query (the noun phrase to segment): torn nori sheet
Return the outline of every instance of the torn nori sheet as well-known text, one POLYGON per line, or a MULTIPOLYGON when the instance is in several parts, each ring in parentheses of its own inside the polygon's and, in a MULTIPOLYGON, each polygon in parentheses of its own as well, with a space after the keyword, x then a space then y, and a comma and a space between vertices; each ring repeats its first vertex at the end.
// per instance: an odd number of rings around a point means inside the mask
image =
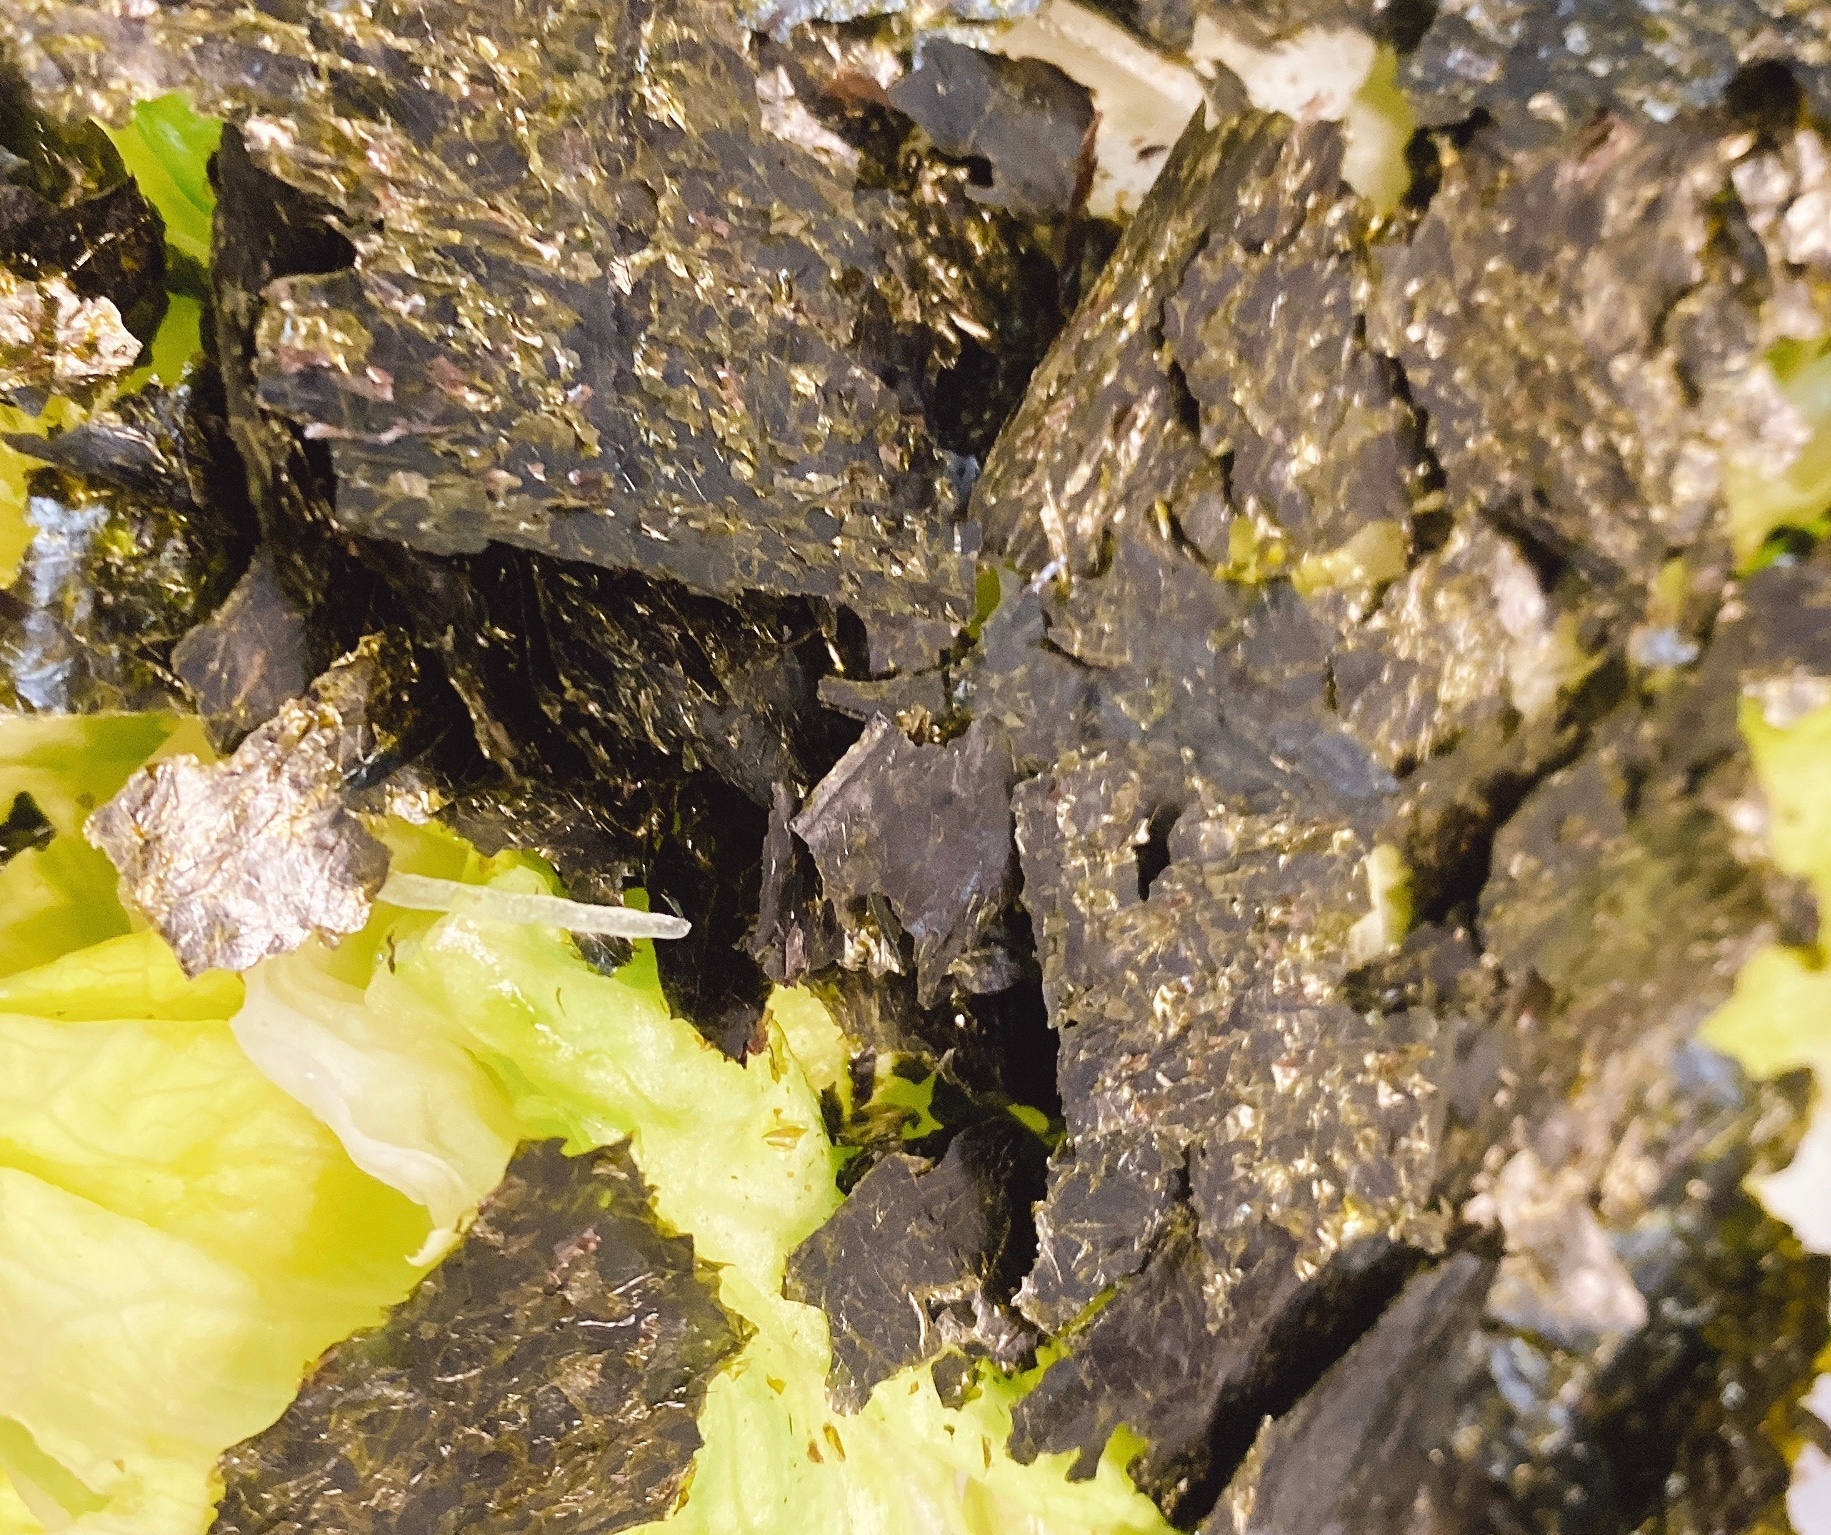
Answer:
POLYGON ((1031 219, 1059 218, 1079 209, 1091 179, 1091 138, 1094 114, 1090 93, 1053 66, 1034 59, 1009 59, 942 38, 926 40, 919 66, 887 91, 888 102, 918 123, 945 155, 985 159, 992 171, 992 187, 971 190, 975 198, 1031 219))
POLYGON ((218 749, 229 752, 252 730, 272 718, 284 703, 302 693, 310 680, 306 672, 307 637, 304 617, 278 581, 270 556, 258 550, 249 567, 215 613, 205 622, 190 629, 172 650, 171 668, 184 685, 218 749))
POLYGON ((277 1424, 223 1456, 225 1492, 212 1535, 345 1535, 402 1528, 437 1535, 527 1531, 610 1532, 660 1519, 672 1508, 701 1439, 694 1424, 708 1384, 741 1344, 740 1326, 718 1303, 712 1270, 695 1259, 691 1240, 659 1228, 643 1178, 621 1145, 566 1158, 555 1141, 523 1148, 461 1244, 381 1326, 331 1348, 277 1424))
POLYGON ((378 636, 367 640, 240 744, 230 759, 209 765, 181 755, 142 769, 86 823, 85 834, 121 870, 123 898, 155 924, 189 975, 215 967, 241 972, 269 955, 292 951, 316 934, 334 938, 360 930, 388 870, 388 854, 350 810, 344 795, 398 766, 414 725, 411 698, 418 665, 403 643, 378 636))
POLYGON ((1774 62, 1794 71, 1822 115, 1831 107, 1831 21, 1820 6, 1795 0, 1687 0, 1661 6, 1658 12, 1596 0, 1517 6, 1503 14, 1471 0, 1446 0, 1403 68, 1401 81, 1424 123, 1455 123, 1481 109, 1514 144, 1547 144, 1603 110, 1660 122, 1718 103, 1740 72, 1774 62))
POLYGON ((808 846, 852 946, 885 950, 865 957, 863 968, 902 970, 901 936, 910 938, 922 1005, 935 1002, 947 971, 968 956, 1015 890, 1016 864, 1007 799, 1015 775, 1003 736, 977 724, 958 740, 936 747, 916 746, 880 714, 814 793, 790 826, 808 846), (877 893, 888 903, 890 922, 868 908, 877 893), (918 816, 901 813, 899 801, 920 806, 918 816))
POLYGON ((247 550, 243 511, 232 478, 240 472, 227 450, 219 390, 201 376, 172 389, 150 386, 69 430, 47 437, 15 433, 10 445, 50 466, 29 477, 27 515, 34 532, 18 577, 0 607, 0 703, 31 712, 84 712, 160 707, 182 692, 173 674, 173 652, 180 639, 227 597, 247 550))
POLYGON ((825 1311, 834 1343, 827 1390, 836 1409, 850 1413, 862 1407, 876 1384, 905 1367, 955 1349, 1013 1368, 1026 1362, 1036 1336, 1006 1308, 1029 1249, 1028 1207, 1041 1158, 1032 1137, 1009 1116, 999 1115, 959 1132, 937 1163, 900 1153, 882 1159, 857 1183, 844 1206, 790 1258, 786 1294, 825 1311))

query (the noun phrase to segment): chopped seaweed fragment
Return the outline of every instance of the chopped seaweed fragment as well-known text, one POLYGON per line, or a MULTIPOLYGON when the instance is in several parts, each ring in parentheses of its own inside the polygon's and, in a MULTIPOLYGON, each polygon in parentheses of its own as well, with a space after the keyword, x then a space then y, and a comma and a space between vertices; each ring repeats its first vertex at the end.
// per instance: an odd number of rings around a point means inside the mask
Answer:
POLYGON ((5 819, 0 819, 0 867, 25 852, 45 848, 56 834, 54 825, 44 814, 28 791, 15 794, 5 819))
POLYGON ((350 810, 344 794, 398 761, 412 718, 401 706, 413 683, 417 663, 397 640, 369 639, 241 743, 229 759, 209 766, 181 755, 143 769, 87 822, 85 833, 121 870, 123 895, 160 930, 189 975, 213 968, 243 971, 264 957, 294 950, 316 933, 333 938, 360 930, 388 870, 388 853, 350 810))
POLYGON ((863 1407, 873 1386, 907 1365, 936 1358, 949 1348, 988 1357, 1008 1368, 1025 1363, 1036 1337, 1007 1306, 1029 1254, 1028 1196, 1041 1162, 1032 1138, 1011 1118, 1001 1114, 960 1132, 936 1163, 898 1152, 877 1163, 857 1184, 841 1209, 790 1257, 787 1294, 826 1311, 835 1349, 828 1387, 834 1407, 847 1412, 863 1407))
POLYGON ((659 1227, 644 1179, 623 1146, 567 1159, 554 1141, 523 1149, 460 1246, 383 1325, 331 1348, 275 1426, 225 1454, 225 1492, 214 1535, 353 1535, 361 1531, 408 1528, 434 1535, 529 1529, 609 1533, 660 1518, 675 1502, 701 1438, 694 1423, 708 1384, 742 1342, 741 1326, 717 1301, 712 1271, 694 1256, 692 1241, 659 1227))

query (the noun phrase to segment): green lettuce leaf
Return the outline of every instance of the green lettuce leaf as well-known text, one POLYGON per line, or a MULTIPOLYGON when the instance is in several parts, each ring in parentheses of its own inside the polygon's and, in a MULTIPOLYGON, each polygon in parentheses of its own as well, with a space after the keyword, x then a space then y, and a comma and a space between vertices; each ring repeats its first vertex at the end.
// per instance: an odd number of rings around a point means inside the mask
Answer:
POLYGON ((207 175, 208 162, 220 142, 222 122, 196 113, 183 95, 174 93, 137 103, 125 127, 106 130, 130 175, 164 220, 167 247, 201 265, 208 266, 215 197, 207 175))
MULTIPOLYGON (((1831 972, 1822 946, 1810 949, 1772 945, 1756 953, 1739 971, 1731 999, 1708 1020, 1701 1035, 1707 1043, 1740 1061, 1754 1076, 1767 1077, 1802 1065, 1816 1068, 1821 1081, 1831 1080, 1831 972)), ((1778 866, 1809 883, 1821 912, 1831 912, 1831 714, 1830 703, 1781 728, 1768 722, 1757 701, 1744 702, 1741 723, 1767 807, 1769 847, 1778 866)))
POLYGON ((114 794, 142 762, 171 738, 181 725, 177 716, 145 715, 61 717, 0 714, 0 815, 20 792, 29 793, 56 830, 48 846, 22 853, 0 867, 0 978, 129 930, 130 923, 116 896, 116 873, 106 857, 82 840, 81 824, 91 809, 114 794))
POLYGON ((424 1211, 355 1167, 326 1128, 256 1071, 235 1043, 227 1021, 242 999, 239 982, 220 974, 188 982, 155 934, 128 932, 0 982, 0 1533, 68 1528, 86 1535, 193 1535, 207 1527, 216 1457, 228 1445, 266 1426, 288 1403, 306 1366, 330 1343, 373 1321, 409 1292, 419 1272, 408 1262, 428 1233, 424 1211))

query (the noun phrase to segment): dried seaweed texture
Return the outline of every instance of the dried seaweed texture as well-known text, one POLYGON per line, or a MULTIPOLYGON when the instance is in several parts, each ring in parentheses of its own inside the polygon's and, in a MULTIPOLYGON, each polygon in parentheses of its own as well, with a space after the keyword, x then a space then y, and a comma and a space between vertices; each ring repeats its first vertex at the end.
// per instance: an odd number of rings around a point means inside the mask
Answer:
POLYGON ((1311 28, 1335 30, 1350 28, 1404 42, 1415 33, 1414 8, 1402 0, 1140 0, 1137 10, 1137 25, 1170 51, 1186 51, 1194 41, 1197 21, 1205 21, 1260 47, 1292 37, 1311 28))
POLYGON ((1440 1450, 1453 1417, 1454 1391, 1466 1373, 1459 1355, 1478 1313, 1493 1270, 1466 1252, 1415 1278, 1375 1325, 1327 1374, 1296 1408, 1265 1429, 1213 1515, 1201 1527, 1205 1535, 1294 1535, 1351 1529, 1368 1533, 1417 1529, 1414 1493, 1432 1477, 1431 1452, 1440 1450))
POLYGON ((1734 830, 1733 806, 1748 781, 1733 722, 1744 690, 1831 664, 1822 614, 1825 570, 1817 565, 1750 583, 1762 599, 1788 592, 1797 612, 1781 615, 1766 601, 1727 615, 1717 634, 1725 651, 1645 705, 1634 700, 1601 724, 1583 757, 1545 779, 1500 830, 1479 909, 1479 933, 1505 991, 1463 1014, 1447 1144, 1487 1152, 1467 1214, 1495 1225, 1506 1245, 1472 1350, 1478 1361, 1442 1445, 1467 1497, 1507 1510, 1508 1520, 1574 1529, 1631 1527, 1662 1504, 1675 1521, 1706 1510, 1727 1529, 1754 1523, 1785 1491, 1784 1465, 1756 1424, 1802 1389, 1824 1329, 1820 1272, 1739 1190, 1750 1169, 1786 1157, 1800 1124, 1790 1085, 1753 1088, 1693 1041, 1698 1024, 1726 997, 1739 963, 1785 919, 1758 859, 1734 830), (1582 1403, 1574 1423, 1558 1402, 1582 1403), (1457 1456, 1452 1441, 1482 1448, 1457 1456))
POLYGON ((1403 564, 1414 507, 1429 494, 1430 477, 1411 412, 1393 375, 1362 337, 1369 224, 1362 203, 1340 183, 1341 130, 1246 111, 1209 126, 1192 124, 1098 282, 1035 376, 1035 385, 987 462, 971 503, 992 548, 1030 575, 1055 560, 1078 576, 1098 571, 1113 530, 1161 527, 1201 562, 1256 580, 1377 534, 1403 564))
POLYGON ((656 1224, 648 1189, 625 1148, 611 1147, 574 1159, 547 1142, 523 1148, 460 1246, 382 1326, 335 1346, 319 1363, 294 1402, 272 1429, 226 1453, 222 1465, 226 1488, 214 1535, 339 1535, 408 1528, 431 1535, 501 1531, 610 1532, 661 1518, 675 1502, 700 1439, 694 1422, 708 1383, 742 1342, 738 1323, 719 1305, 713 1273, 695 1258, 691 1238, 668 1234, 656 1224))
POLYGON ((12 708, 55 712, 142 708, 162 704, 180 691, 171 669, 174 644, 225 599, 246 556, 247 542, 238 501, 218 483, 226 470, 220 407, 206 378, 167 390, 154 385, 54 438, 18 436, 13 445, 57 467, 36 472, 29 481, 28 519, 35 530, 19 575, 0 614, 0 699, 12 708))
POLYGON ((889 103, 917 122, 945 155, 983 159, 990 166, 992 186, 972 192, 980 200, 1031 219, 1058 219, 1075 211, 1085 197, 1084 155, 1089 151, 1094 112, 1090 93, 1055 67, 1036 60, 1012 60, 942 38, 927 41, 918 67, 888 90, 889 103))
POLYGON ((837 1409, 852 1412, 863 1406, 875 1384, 910 1364, 939 1358, 948 1349, 991 1358, 1008 1368, 1025 1362, 1036 1336, 1006 1305, 1029 1255, 1028 1199, 1040 1181, 1041 1147, 1013 1120, 1001 1114, 960 1131, 937 1162, 897 1153, 871 1167, 836 1214, 791 1256, 786 1293, 826 1312, 834 1341, 827 1393, 837 1409))
POLYGON ((552 678, 534 677, 546 715, 579 745, 599 772, 621 775, 638 770, 643 759, 665 759, 675 771, 710 773, 739 789, 760 807, 768 805, 774 783, 806 786, 844 749, 845 736, 821 710, 816 690, 820 674, 831 665, 822 617, 805 601, 749 595, 722 602, 698 595, 676 583, 551 560, 523 561, 534 604, 530 626, 543 635, 552 678))
POLYGON ((360 930, 388 869, 388 851, 370 835, 346 804, 345 791, 378 780, 403 760, 417 723, 411 699, 418 672, 412 653, 399 641, 374 636, 244 740, 228 760, 208 766, 181 755, 143 769, 87 822, 85 834, 121 871, 123 898, 157 926, 189 975, 215 968, 243 971, 264 957, 293 950, 315 934, 333 938, 360 930))
POLYGON ((1079 1349, 1054 1368, 1019 1411, 1025 1449, 1097 1452, 1120 1417, 1151 1442, 1151 1457, 1135 1470, 1166 1505, 1197 1516, 1207 1507, 1213 1414, 1263 1388, 1264 1360, 1300 1314, 1312 1334, 1348 1311, 1394 1237, 1432 1245, 1441 1229, 1430 1207, 1437 1177, 1451 1032, 1429 1008, 1358 1011, 1343 988, 1373 925, 1363 839, 1351 820, 1292 793, 1229 791, 1175 754, 1135 749, 1068 755, 1015 796, 1026 905, 1035 924, 1051 1018, 1063 1035, 1058 1073, 1068 1133, 1038 1215, 1039 1257, 1020 1302, 1036 1319, 1059 1327, 1117 1284, 1079 1349), (1176 1263, 1200 1324, 1177 1367, 1134 1373, 1130 1354, 1159 1304, 1170 1231, 1182 1232, 1176 1263))
POLYGON ((272 717, 284 703, 303 692, 309 680, 306 671, 306 633, 304 615, 280 585, 270 556, 261 549, 220 607, 208 620, 189 630, 173 649, 170 665, 204 719, 215 747, 230 752, 249 732, 272 717))
POLYGON ((47 846, 55 835, 55 827, 39 807, 29 792, 15 794, 5 817, 0 820, 0 868, 24 852, 37 850, 47 846))
POLYGON ((1128 1468, 1134 1480, 1179 1524, 1198 1518, 1212 1505, 1220 1483, 1243 1452, 1242 1431, 1288 1403, 1369 1322, 1397 1289, 1412 1261, 1401 1249, 1382 1241, 1361 1242, 1318 1273, 1305 1273, 1293 1262, 1296 1244, 1288 1234, 1268 1226, 1240 1257, 1229 1306, 1217 1320, 1211 1298, 1215 1280, 1186 1212, 1171 1219, 1141 1274, 1126 1285, 1073 1337, 1074 1348, 1016 1408, 1012 1452, 1023 1458, 1044 1451, 1079 1450, 1075 1474, 1089 1474, 1108 1438, 1120 1424, 1135 1425, 1149 1443, 1128 1468))
POLYGON ((162 220, 138 190, 104 132, 79 111, 65 123, 51 120, 35 107, 28 83, 9 62, 0 62, 0 264, 10 275, 2 305, 8 332, 0 344, 0 387, 73 387, 119 371, 138 354, 138 342, 126 327, 148 338, 164 309, 165 252, 162 220), (13 354, 12 324, 22 318, 20 280, 54 311, 52 345, 38 354, 38 377, 24 377, 13 354), (80 357, 77 341, 85 328, 94 342, 111 342, 126 355, 80 357))
POLYGON ((1196 122, 1184 134, 1109 262, 1037 370, 1023 403, 995 444, 972 494, 972 513, 983 526, 987 549, 1031 577, 1055 560, 1077 574, 1097 568, 1107 530, 1120 523, 1144 524, 1159 502, 1188 509, 1179 522, 1188 539, 1217 557, 1224 554, 1230 516, 1221 469, 1210 462, 1186 418, 1185 395, 1160 358, 1164 306, 1213 225, 1229 220, 1250 187, 1269 173, 1285 134, 1272 119, 1249 113, 1211 131, 1196 122))
POLYGON ((1799 0, 1682 0, 1655 13, 1598 0, 1559 5, 1521 4, 1498 10, 1466 0, 1445 0, 1402 70, 1402 83, 1426 125, 1460 122, 1478 109, 1493 119, 1510 143, 1543 146, 1601 111, 1623 111, 1656 123, 1718 103, 1741 71, 1775 60, 1796 70, 1822 112, 1831 101, 1831 27, 1821 7, 1799 0))
POLYGON ((1341 182, 1342 133, 1334 124, 1313 124, 1293 131, 1261 184, 1252 185, 1226 221, 1211 226, 1204 247, 1165 302, 1162 325, 1170 356, 1200 408, 1201 443, 1210 456, 1232 455, 1228 486, 1236 516, 1289 546, 1288 559, 1341 547, 1375 523, 1391 524, 1390 539, 1401 552, 1407 547, 1413 505, 1427 493, 1428 477, 1415 445, 1416 424, 1385 362, 1370 350, 1359 325, 1367 294, 1368 210, 1341 182))
MULTIPOLYGON (((912 218, 905 198, 870 187, 762 128, 755 66, 732 22, 689 2, 625 11, 581 0, 563 7, 492 12, 434 3, 387 7, 361 22, 306 28, 204 5, 166 8, 141 27, 170 74, 191 80, 203 103, 253 125, 245 140, 260 165, 317 199, 352 241, 355 265, 270 286, 256 324, 260 401, 326 445, 337 480, 340 525, 442 551, 476 550, 492 538, 595 564, 671 577, 712 596, 747 590, 821 598, 856 610, 895 664, 918 664, 970 616, 973 532, 961 519, 952 473, 891 368, 903 320, 949 339, 929 274, 900 265, 912 218)), ((82 71, 45 29, 30 38, 45 73, 82 71)))
POLYGON ((1597 585, 1644 584, 1668 555, 1720 530, 1722 501, 1717 440, 1760 359, 1766 277, 1754 239, 1735 207, 1721 125, 1689 117, 1665 126, 1607 118, 1543 151, 1506 157, 1484 138, 1453 162, 1411 243, 1384 256, 1367 332, 1373 343, 1400 360, 1412 397, 1429 420, 1428 441, 1444 472, 1451 508, 1473 507, 1571 564, 1597 585))
POLYGON ((1015 891, 1016 865, 1008 798, 1016 775, 1008 744, 997 730, 976 724, 958 739, 941 746, 916 746, 889 720, 879 714, 789 824, 810 850, 843 929, 848 964, 880 973, 904 970, 903 938, 909 939, 921 1003, 933 1004, 952 969, 966 963, 1015 891))
POLYGON ((1571 631, 1560 632, 1555 598, 1517 544, 1489 527, 1470 521, 1454 529, 1444 547, 1429 554, 1390 587, 1368 621, 1349 632, 1330 656, 1330 677, 1335 705, 1345 729, 1387 769, 1402 775, 1452 748, 1467 735, 1494 726, 1556 719, 1561 688, 1585 661, 1571 631))

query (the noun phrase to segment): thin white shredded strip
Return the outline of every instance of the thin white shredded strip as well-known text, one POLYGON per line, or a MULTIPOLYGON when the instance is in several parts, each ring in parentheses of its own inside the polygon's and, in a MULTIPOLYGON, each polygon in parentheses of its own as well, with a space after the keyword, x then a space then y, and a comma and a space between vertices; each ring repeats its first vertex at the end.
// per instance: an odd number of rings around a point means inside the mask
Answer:
POLYGON ((512 891, 420 875, 390 872, 378 896, 381 901, 409 910, 461 913, 496 921, 562 928, 571 932, 622 938, 679 939, 691 931, 691 923, 679 917, 626 907, 584 903, 550 895, 512 891))

